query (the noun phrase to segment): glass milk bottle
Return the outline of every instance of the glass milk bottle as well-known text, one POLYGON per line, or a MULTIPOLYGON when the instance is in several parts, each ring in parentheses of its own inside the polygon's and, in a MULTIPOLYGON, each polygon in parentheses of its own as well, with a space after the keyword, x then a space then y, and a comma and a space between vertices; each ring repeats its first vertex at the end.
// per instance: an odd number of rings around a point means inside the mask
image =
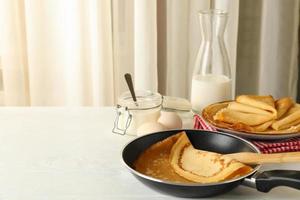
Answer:
POLYGON ((213 103, 232 99, 232 85, 230 65, 227 52, 224 41, 224 33, 228 17, 226 12, 219 10, 209 10, 205 11, 200 11, 199 14, 201 35, 202 37, 201 45, 197 56, 194 68, 191 89, 191 97, 192 109, 199 114, 205 106, 213 103))

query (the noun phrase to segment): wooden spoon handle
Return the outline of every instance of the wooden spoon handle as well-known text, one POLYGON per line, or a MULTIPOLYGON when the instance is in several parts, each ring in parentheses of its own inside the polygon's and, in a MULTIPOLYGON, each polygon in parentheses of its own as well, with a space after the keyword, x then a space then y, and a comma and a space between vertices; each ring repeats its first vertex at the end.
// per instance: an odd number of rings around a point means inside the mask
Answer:
POLYGON ((240 152, 242 153, 227 154, 227 156, 229 156, 234 159, 240 162, 247 164, 256 164, 275 163, 281 163, 296 162, 300 162, 300 152, 277 153, 269 154, 263 154, 247 152, 240 152))

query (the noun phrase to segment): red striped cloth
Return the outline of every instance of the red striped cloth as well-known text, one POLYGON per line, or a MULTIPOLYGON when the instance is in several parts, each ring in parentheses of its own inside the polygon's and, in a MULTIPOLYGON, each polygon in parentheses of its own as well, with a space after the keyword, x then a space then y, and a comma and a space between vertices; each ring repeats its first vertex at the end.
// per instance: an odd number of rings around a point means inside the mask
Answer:
MULTIPOLYGON (((264 141, 256 141, 252 140, 251 142, 257 147, 259 148, 262 153, 276 153, 285 152, 300 151, 300 137, 296 137, 296 138, 287 139, 287 140, 274 141, 270 142, 264 141)), ((195 115, 194 118, 194 129, 207 130, 212 131, 216 131, 216 129, 205 122, 199 115, 195 115)))

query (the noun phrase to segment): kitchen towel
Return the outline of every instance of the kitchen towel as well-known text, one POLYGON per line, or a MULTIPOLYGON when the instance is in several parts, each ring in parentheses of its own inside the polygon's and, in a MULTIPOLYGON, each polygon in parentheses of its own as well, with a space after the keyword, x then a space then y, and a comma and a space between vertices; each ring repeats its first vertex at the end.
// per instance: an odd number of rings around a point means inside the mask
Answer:
MULTIPOLYGON (((272 153, 289 152, 296 151, 300 151, 300 137, 296 137, 294 138, 287 139, 283 140, 269 141, 249 140, 263 153, 267 153, 265 154, 272 153)), ((214 127, 210 126, 202 117, 198 115, 194 115, 194 129, 205 130, 213 131, 217 131, 214 127)))

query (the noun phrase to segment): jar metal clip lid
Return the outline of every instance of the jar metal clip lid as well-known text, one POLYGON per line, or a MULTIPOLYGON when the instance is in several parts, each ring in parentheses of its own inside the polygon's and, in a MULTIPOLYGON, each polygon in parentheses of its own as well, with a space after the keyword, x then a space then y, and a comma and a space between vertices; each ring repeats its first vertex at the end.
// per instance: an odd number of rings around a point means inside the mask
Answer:
POLYGON ((126 134, 127 130, 130 125, 132 118, 132 114, 130 113, 128 108, 127 107, 123 108, 121 107, 123 106, 117 105, 116 110, 117 114, 116 118, 114 122, 114 126, 112 132, 117 134, 124 135, 126 134), (126 113, 127 117, 128 116, 126 120, 126 121, 124 129, 123 127, 119 127, 119 123, 120 117, 123 113, 126 113), (124 109, 123 111, 120 109, 124 109))

